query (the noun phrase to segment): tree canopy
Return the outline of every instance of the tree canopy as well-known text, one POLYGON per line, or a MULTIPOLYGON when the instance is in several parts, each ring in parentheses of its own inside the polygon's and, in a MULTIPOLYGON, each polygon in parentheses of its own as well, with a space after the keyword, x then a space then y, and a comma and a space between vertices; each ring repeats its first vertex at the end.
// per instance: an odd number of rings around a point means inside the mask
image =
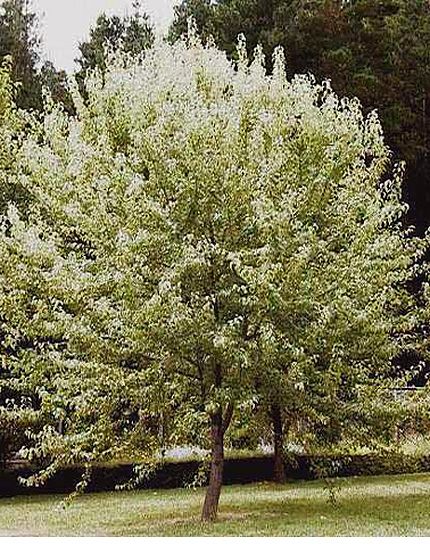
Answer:
POLYGON ((36 200, 27 218, 11 205, 0 230, 0 316, 6 333, 1 342, 4 364, 14 389, 35 391, 33 403, 17 403, 7 412, 43 418, 25 455, 45 465, 36 484, 65 464, 92 462, 126 456, 149 461, 159 458, 164 448, 189 444, 211 447, 210 481, 202 514, 205 520, 215 519, 221 488, 225 442, 230 425, 256 406, 277 404, 286 415, 300 407, 303 421, 339 419, 341 431, 352 430, 344 418, 359 418, 378 408, 375 397, 394 356, 404 347, 417 320, 414 302, 405 286, 418 272, 418 262, 427 245, 401 226, 406 206, 400 201, 401 167, 390 171, 390 157, 376 113, 364 116, 359 101, 338 98, 328 83, 320 84, 308 75, 287 79, 283 50, 275 50, 271 74, 267 74, 261 48, 249 62, 243 38, 238 45, 237 66, 213 45, 204 46, 194 33, 170 46, 158 41, 141 61, 120 57, 111 61, 103 75, 91 71, 85 80, 85 102, 75 90, 76 116, 70 117, 61 105, 48 104, 42 123, 33 122, 17 157, 20 181, 36 200))

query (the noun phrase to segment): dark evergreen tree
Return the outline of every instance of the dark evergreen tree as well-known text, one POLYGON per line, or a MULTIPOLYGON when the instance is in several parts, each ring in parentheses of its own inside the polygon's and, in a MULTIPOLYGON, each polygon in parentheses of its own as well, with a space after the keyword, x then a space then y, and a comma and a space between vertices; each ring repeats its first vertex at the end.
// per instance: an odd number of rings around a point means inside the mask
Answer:
POLYGON ((154 31, 148 15, 142 11, 140 0, 134 0, 132 14, 121 17, 117 15, 108 16, 104 13, 99 16, 94 27, 90 31, 89 39, 79 45, 80 55, 76 61, 79 65, 79 69, 76 75, 79 84, 81 85, 88 70, 98 68, 103 72, 106 67, 106 51, 108 47, 138 56, 144 52, 154 42, 154 31))
MULTIPOLYGON (((189 19, 193 19, 203 39, 205 39, 210 35, 216 35, 220 29, 215 23, 215 15, 218 8, 211 0, 183 0, 182 3, 174 7, 174 21, 169 30, 169 38, 171 42, 175 41, 183 34, 187 32, 189 19)), ((218 41, 226 51, 226 45, 219 40, 218 41)))
POLYGON ((18 106, 27 109, 40 109, 42 105, 42 90, 38 71, 40 40, 38 29, 38 16, 33 10, 31 0, 3 0, 0 6, 0 61, 9 55, 12 59, 11 76, 13 81, 19 85, 16 101, 18 106))
POLYGON ((67 73, 63 70, 57 70, 53 63, 49 61, 45 61, 40 72, 40 79, 43 87, 48 89, 54 102, 61 103, 69 114, 74 114, 75 110, 72 97, 68 86, 67 77, 67 73))

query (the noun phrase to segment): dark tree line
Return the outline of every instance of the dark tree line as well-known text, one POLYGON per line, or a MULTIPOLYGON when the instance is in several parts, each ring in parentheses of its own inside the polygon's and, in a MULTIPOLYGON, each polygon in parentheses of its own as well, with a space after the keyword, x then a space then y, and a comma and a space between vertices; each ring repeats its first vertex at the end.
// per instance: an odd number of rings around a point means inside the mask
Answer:
POLYGON ((11 75, 13 82, 19 84, 16 101, 19 106, 28 109, 41 108, 42 85, 41 74, 38 69, 40 58, 40 38, 38 32, 38 21, 37 16, 32 10, 30 0, 4 0, 0 7, 0 59, 4 60, 5 56, 11 58, 11 75))

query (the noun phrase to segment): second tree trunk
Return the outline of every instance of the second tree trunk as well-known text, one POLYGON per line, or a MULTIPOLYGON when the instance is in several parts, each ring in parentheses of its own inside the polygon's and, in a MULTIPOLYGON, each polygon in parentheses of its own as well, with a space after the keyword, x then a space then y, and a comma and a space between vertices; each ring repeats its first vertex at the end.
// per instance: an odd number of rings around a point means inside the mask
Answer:
POLYGON ((209 483, 207 490, 202 513, 202 521, 213 521, 216 519, 223 478, 224 456, 224 433, 221 413, 214 413, 211 419, 211 429, 212 451, 211 465, 209 483))
POLYGON ((278 483, 283 483, 286 481, 284 460, 284 453, 283 446, 284 448, 283 434, 283 423, 281 407, 275 404, 276 405, 272 405, 271 412, 273 426, 274 442, 274 481, 278 483))

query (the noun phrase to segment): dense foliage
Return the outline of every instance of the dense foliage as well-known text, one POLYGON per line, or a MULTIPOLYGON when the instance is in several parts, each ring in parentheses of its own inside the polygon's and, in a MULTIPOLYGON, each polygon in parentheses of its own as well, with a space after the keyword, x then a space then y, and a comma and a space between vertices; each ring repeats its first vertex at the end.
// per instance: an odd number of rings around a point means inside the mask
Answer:
POLYGON ((245 33, 251 49, 261 43, 267 56, 278 44, 285 48, 289 76, 310 71, 319 79, 330 79, 335 91, 342 95, 359 97, 366 111, 378 109, 388 144, 394 151, 397 159, 406 161, 405 198, 411 206, 410 218, 422 233, 430 224, 430 202, 428 191, 430 176, 429 147, 430 129, 430 59, 428 47, 430 40, 430 3, 426 0, 356 0, 346 2, 341 0, 219 0, 214 2, 207 0, 184 0, 176 9, 176 16, 170 35, 176 37, 186 31, 188 17, 193 17, 204 36, 213 35, 217 45, 234 58, 238 33, 245 33))
POLYGON ((111 61, 103 76, 97 72, 87 76, 85 102, 75 90, 76 116, 70 117, 59 104, 48 103, 42 123, 32 122, 17 157, 18 178, 35 200, 28 218, 11 205, 2 224, 0 239, 0 313, 5 334, 2 339, 3 366, 9 373, 8 388, 37 397, 2 411, 40 422, 25 456, 47 467, 32 481, 38 483, 64 465, 124 457, 154 460, 166 447, 189 444, 212 447, 211 478, 203 512, 204 519, 215 518, 221 486, 225 436, 233 419, 247 418, 251 409, 276 403, 286 415, 300 410, 304 422, 337 420, 341 430, 350 431, 351 421, 376 410, 382 423, 385 418, 375 399, 393 357, 404 347, 416 322, 414 302, 404 285, 418 272, 417 262, 427 246, 400 226, 405 207, 400 200, 401 168, 389 179, 389 155, 376 114, 365 117, 357 100, 338 99, 327 83, 319 85, 309 76, 287 81, 282 50, 275 51, 272 75, 267 76, 261 49, 249 65, 243 40, 239 43, 237 68, 215 46, 204 47, 194 34, 172 46, 158 43, 138 62, 122 56, 111 61))

